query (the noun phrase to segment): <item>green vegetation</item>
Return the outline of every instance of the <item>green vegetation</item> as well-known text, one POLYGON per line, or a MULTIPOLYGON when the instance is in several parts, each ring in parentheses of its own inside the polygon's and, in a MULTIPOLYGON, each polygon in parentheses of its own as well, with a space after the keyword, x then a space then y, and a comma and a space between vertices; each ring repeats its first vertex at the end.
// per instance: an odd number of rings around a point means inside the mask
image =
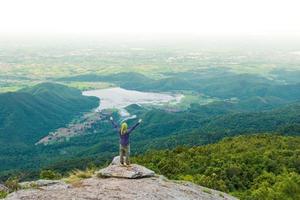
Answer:
POLYGON ((233 138, 227 138, 218 143, 209 145, 189 148, 185 147, 178 147, 173 150, 154 151, 150 152, 145 155, 136 157, 135 161, 161 174, 173 179, 185 180, 194 182, 198 184, 230 193, 242 199, 256 200, 293 199, 300 199, 300 137, 287 137, 272 135, 255 135, 253 136, 241 136, 233 138))
POLYGON ((58 79, 60 81, 64 81, 71 82, 75 81, 88 82, 111 82, 124 88, 143 91, 195 91, 203 93, 207 95, 223 99, 226 99, 234 97, 245 100, 252 97, 260 97, 264 98, 268 97, 272 97, 279 101, 280 99, 288 101, 293 101, 300 98, 299 90, 300 86, 299 84, 292 84, 286 85, 279 82, 255 75, 247 74, 235 74, 231 73, 223 75, 210 77, 203 76, 200 72, 183 76, 180 74, 173 74, 169 77, 158 79, 151 79, 144 75, 137 73, 119 73, 108 75, 97 75, 93 74, 83 75, 58 79))
POLYGON ((34 145, 38 140, 45 136, 50 132, 58 128, 63 127, 77 116, 84 112, 89 111, 97 106, 99 100, 96 98, 82 96, 80 90, 69 88, 65 86, 51 83, 44 83, 28 88, 24 89, 14 93, 8 93, 0 94, 0 160, 1 164, 0 167, 1 173, 8 169, 12 170, 18 168, 24 167, 28 165, 39 167, 38 160, 46 160, 47 156, 39 153, 34 145))
POLYGON ((7 192, 1 191, 0 192, 0 199, 4 199, 8 194, 7 192))
POLYGON ((203 188, 203 192, 210 194, 212 193, 211 190, 205 188, 204 190, 203 188))
POLYGON ((84 170, 79 170, 77 169, 72 171, 68 173, 68 176, 63 180, 66 181, 68 183, 73 185, 74 186, 78 185, 82 179, 85 179, 90 178, 94 175, 95 171, 95 168, 88 168, 84 170))
POLYGON ((102 89, 111 87, 114 85, 106 82, 73 82, 63 83, 63 82, 61 83, 66 85, 66 86, 78 89, 82 91, 98 89, 102 89))
POLYGON ((20 189, 20 185, 19 184, 20 178, 17 176, 12 176, 5 181, 5 185, 9 190, 9 192, 12 192, 17 190, 20 189))
POLYGON ((40 173, 40 177, 41 179, 54 180, 61 179, 62 177, 59 173, 51 170, 42 170, 40 173))
MULTIPOLYGON (((3 170, 0 174, 4 180, 17 169, 21 166, 27 170, 24 177, 38 177, 36 170, 46 166, 61 173, 66 173, 74 168, 83 169, 90 163, 103 164, 117 153, 118 137, 107 120, 107 116, 98 122, 84 135, 61 143, 48 146, 32 146, 36 141, 56 128, 63 127, 83 111, 95 107, 97 103, 93 98, 82 97, 78 90, 55 84, 43 84, 14 93, 2 94, 4 95, 24 95, 31 99, 24 105, 25 101, 18 97, 15 102, 11 97, 6 99, 13 105, 2 107, 6 109, 11 108, 22 108, 23 104, 25 109, 16 109, 19 113, 15 115, 9 115, 4 113, 15 113, 11 111, 4 112, 3 116, 15 122, 11 123, 11 134, 4 138, 3 142, 14 135, 17 142, 4 146, 0 158, 3 164, 3 170), (21 118, 8 118, 16 115, 21 118), (29 118, 24 117, 33 112, 29 118), (27 130, 26 134, 21 130, 27 130), (27 108, 26 113, 22 111, 27 108)), ((276 132, 287 135, 299 135, 300 106, 298 102, 287 105, 275 104, 273 100, 268 101, 268 98, 259 97, 250 99, 235 101, 225 101, 219 100, 203 105, 196 103, 191 104, 186 110, 175 112, 153 107, 148 108, 135 105, 130 106, 126 109, 131 113, 143 118, 144 123, 135 132, 132 136, 132 153, 137 154, 143 153, 151 149, 169 149, 181 145, 193 146, 217 142, 225 137, 243 134, 250 134, 262 132, 276 132)), ((194 98, 192 101, 198 102, 194 98)), ((134 122, 129 120, 129 124, 134 122)), ((4 121, 6 126, 9 124, 4 121)))
POLYGON ((86 97, 82 96, 80 91, 75 89, 65 87, 61 85, 49 83, 44 83, 28 88, 24 89, 14 93, 8 93, 0 94, 0 136, 2 144, 7 142, 13 146, 12 142, 16 142, 26 144, 35 142, 43 136, 47 135, 50 131, 63 126, 73 119, 77 115, 82 112, 90 110, 98 105, 98 98, 86 97))

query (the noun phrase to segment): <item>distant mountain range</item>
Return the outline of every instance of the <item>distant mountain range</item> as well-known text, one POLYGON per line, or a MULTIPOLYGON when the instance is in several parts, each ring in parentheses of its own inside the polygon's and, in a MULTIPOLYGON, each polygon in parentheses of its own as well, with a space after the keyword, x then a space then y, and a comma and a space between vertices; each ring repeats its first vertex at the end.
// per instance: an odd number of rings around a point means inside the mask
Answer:
POLYGON ((101 75, 89 74, 71 77, 61 78, 56 80, 63 81, 72 81, 93 82, 98 81, 114 83, 126 89, 130 89, 144 91, 179 91, 186 90, 195 91, 219 98, 230 98, 234 97, 245 100, 255 96, 271 98, 272 97, 274 101, 278 101, 282 100, 287 101, 294 101, 300 99, 300 83, 286 84, 282 84, 282 82, 274 80, 270 80, 264 77, 250 74, 229 74, 227 73, 218 77, 204 77, 197 73, 191 73, 185 76, 180 73, 171 75, 167 77, 156 80, 145 76, 143 74, 133 73, 120 73, 108 75, 101 75))

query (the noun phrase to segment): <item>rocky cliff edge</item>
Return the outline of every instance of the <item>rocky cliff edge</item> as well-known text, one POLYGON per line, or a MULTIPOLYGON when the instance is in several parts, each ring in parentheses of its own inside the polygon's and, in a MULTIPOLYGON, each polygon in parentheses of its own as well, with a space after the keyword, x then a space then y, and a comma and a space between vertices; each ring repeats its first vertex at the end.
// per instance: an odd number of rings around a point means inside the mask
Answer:
POLYGON ((196 185, 189 182, 173 181, 161 176, 156 175, 154 172, 142 166, 134 164, 130 166, 119 166, 119 157, 115 157, 112 163, 106 168, 99 170, 90 178, 80 180, 77 184, 69 184, 61 180, 57 181, 41 180, 30 182, 21 183, 22 187, 28 189, 23 189, 8 195, 6 199, 9 200, 51 200, 55 199, 64 200, 85 200, 89 199, 102 200, 118 199, 127 200, 152 200, 156 199, 163 200, 233 200, 237 199, 225 193, 196 185))

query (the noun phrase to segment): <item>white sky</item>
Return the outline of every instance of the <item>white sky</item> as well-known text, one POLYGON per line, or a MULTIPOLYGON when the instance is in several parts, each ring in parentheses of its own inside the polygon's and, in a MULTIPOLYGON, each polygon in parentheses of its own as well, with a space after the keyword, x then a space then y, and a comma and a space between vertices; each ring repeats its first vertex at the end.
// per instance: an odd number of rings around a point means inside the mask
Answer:
POLYGON ((0 0, 0 33, 68 33, 137 33, 177 33, 181 34, 190 33, 203 35, 212 34, 249 34, 266 35, 270 34, 289 35, 300 35, 300 0, 190 0, 108 0, 104 1, 100 0, 0 0))

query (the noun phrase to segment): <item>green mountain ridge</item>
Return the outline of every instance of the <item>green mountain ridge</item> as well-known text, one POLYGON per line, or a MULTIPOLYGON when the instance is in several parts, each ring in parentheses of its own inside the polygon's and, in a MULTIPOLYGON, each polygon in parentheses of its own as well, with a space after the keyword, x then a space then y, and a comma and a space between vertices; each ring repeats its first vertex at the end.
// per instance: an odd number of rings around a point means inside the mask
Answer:
POLYGON ((86 97, 82 96, 80 91, 76 89, 72 89, 62 85, 51 83, 42 83, 31 88, 23 89, 17 92, 0 94, 0 122, 1 120, 0 129, 0 135, 1 139, 10 141, 10 143, 15 140, 19 142, 29 143, 33 143, 43 136, 47 135, 50 131, 65 125, 75 116, 84 111, 90 110, 98 105, 98 99, 93 97, 86 97))
POLYGON ((58 128, 63 127, 70 122, 73 118, 98 106, 99 102, 97 98, 82 96, 81 91, 57 84, 51 83, 42 83, 31 88, 27 88, 20 91, 0 94, 0 168, 1 174, 7 174, 5 170, 12 171, 18 169, 22 169, 22 171, 32 168, 39 168, 42 164, 42 162, 52 158, 49 156, 49 152, 45 153, 33 144, 35 143, 50 132, 58 128))
POLYGON ((130 89, 144 91, 180 91, 182 90, 195 91, 215 97, 226 99, 234 97, 245 100, 254 96, 265 97, 272 97, 279 101, 287 101, 291 102, 300 99, 300 84, 298 83, 290 84, 286 85, 276 80, 270 80, 264 77, 250 74, 242 74, 226 73, 223 75, 205 78, 198 73, 190 73, 187 78, 181 74, 173 74, 168 77, 165 77, 157 80, 149 78, 142 74, 131 72, 126 73, 118 73, 110 75, 104 75, 106 76, 91 74, 81 75, 73 77, 68 77, 56 79, 60 81, 75 81, 90 82, 101 81, 114 83, 117 85, 126 89, 130 89))
MULTIPOLYGON (((157 109, 153 109, 149 110, 137 105, 132 105, 127 108, 132 114, 136 114, 143 118, 143 123, 134 133, 131 137, 133 144, 131 148, 134 155, 146 153, 149 149, 171 149, 181 145, 190 146, 209 144, 217 142, 223 138, 228 136, 249 135, 257 133, 271 132, 268 134, 296 135, 300 134, 298 123, 299 118, 299 103, 295 103, 290 105, 262 112, 239 112, 223 107, 213 107, 210 105, 203 106, 195 105, 189 110, 184 112, 175 113, 157 109), (261 125, 267 119, 266 126, 261 125)), ((63 159, 53 164, 51 168, 59 170, 62 163, 68 163, 70 167, 76 163, 77 168, 79 163, 94 162, 103 161, 105 157, 109 159, 112 156, 117 152, 117 146, 118 138, 108 121, 102 121, 99 125, 99 133, 88 135, 83 138, 72 138, 69 143, 53 146, 53 148, 60 148, 65 145, 70 147, 75 146, 82 149, 73 155, 76 162, 71 159, 63 159)))

